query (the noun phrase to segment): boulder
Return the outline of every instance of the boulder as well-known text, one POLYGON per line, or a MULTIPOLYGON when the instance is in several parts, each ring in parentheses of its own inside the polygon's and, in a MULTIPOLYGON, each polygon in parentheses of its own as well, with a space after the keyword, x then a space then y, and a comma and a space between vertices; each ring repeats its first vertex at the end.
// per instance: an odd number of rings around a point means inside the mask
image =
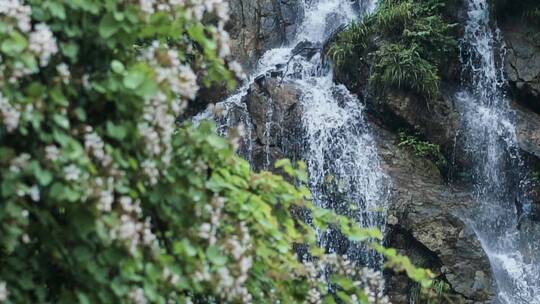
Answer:
POLYGON ((505 22, 502 27, 503 34, 507 47, 507 53, 505 63, 505 70, 510 84, 513 89, 515 97, 527 103, 536 110, 540 110, 540 33, 537 28, 528 24, 522 19, 516 20, 512 19, 505 22))
POLYGON ((432 142, 443 146, 448 145, 452 145, 455 135, 456 130, 460 127, 459 120, 459 114, 454 107, 450 98, 451 94, 443 94, 443 97, 433 100, 427 100, 415 94, 398 90, 389 91, 379 102, 379 111, 384 115, 390 113, 403 123, 410 127, 418 130, 432 142))
POLYGON ((286 81, 282 83, 279 78, 264 77, 251 84, 248 94, 244 97, 250 115, 254 130, 251 141, 256 144, 252 155, 254 169, 269 169, 275 160, 286 157, 291 158, 300 155, 299 150, 301 144, 298 139, 302 131, 301 121, 302 113, 300 102, 302 93, 300 89, 294 83, 286 81))
POLYGON ((293 56, 300 56, 304 57, 309 60, 316 54, 321 51, 323 45, 319 43, 315 43, 307 41, 301 41, 303 42, 299 42, 293 49, 292 52, 293 56))
POLYGON ((263 53, 269 49, 289 43, 294 37, 303 15, 303 6, 301 0, 228 0, 231 10, 231 17, 226 29, 230 32, 233 57, 241 63, 248 71, 254 67, 257 61, 263 53))
POLYGON ((456 107, 456 89, 453 87, 444 87, 442 96, 437 99, 427 100, 413 93, 400 90, 393 90, 389 89, 385 94, 368 104, 369 108, 384 126, 395 131, 402 129, 420 133, 427 141, 439 145, 450 166, 450 172, 444 172, 446 177, 460 171, 464 168, 468 168, 472 167, 471 160, 464 151, 464 132, 461 132, 462 125, 460 113, 456 107))

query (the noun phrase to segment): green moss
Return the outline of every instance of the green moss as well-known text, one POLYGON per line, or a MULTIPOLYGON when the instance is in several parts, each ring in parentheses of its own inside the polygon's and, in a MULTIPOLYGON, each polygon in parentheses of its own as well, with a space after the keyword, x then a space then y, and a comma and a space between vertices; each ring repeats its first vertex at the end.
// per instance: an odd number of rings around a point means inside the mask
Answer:
POLYGON ((436 0, 381 0, 376 12, 359 23, 353 24, 344 31, 339 33, 329 49, 328 53, 342 71, 350 76, 356 82, 360 80, 362 66, 368 67, 371 72, 369 82, 379 93, 389 87, 411 90, 416 93, 427 98, 438 98, 442 70, 449 58, 457 58, 457 40, 453 32, 455 26, 444 19, 445 7, 448 1, 436 0))

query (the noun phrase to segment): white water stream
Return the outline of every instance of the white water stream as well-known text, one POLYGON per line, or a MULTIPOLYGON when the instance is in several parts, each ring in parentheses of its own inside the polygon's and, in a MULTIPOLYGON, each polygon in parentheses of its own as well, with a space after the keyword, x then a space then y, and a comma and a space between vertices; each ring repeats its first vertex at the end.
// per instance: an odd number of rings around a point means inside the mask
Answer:
MULTIPOLYGON (((364 226, 384 229, 386 214, 386 197, 388 181, 380 169, 375 143, 365 122, 362 103, 343 86, 335 84, 332 79, 331 69, 323 67, 320 49, 311 59, 291 53, 297 44, 306 41, 319 46, 338 28, 373 10, 376 0, 360 1, 359 10, 351 0, 303 0, 304 16, 295 38, 289 46, 268 50, 260 60, 255 70, 250 76, 246 84, 233 95, 218 105, 228 113, 236 112, 236 115, 225 114, 222 118, 216 118, 221 134, 241 123, 247 131, 243 151, 239 152, 250 160, 254 142, 250 142, 250 134, 253 130, 250 116, 244 98, 248 93, 249 84, 258 76, 266 74, 278 65, 286 66, 283 82, 295 84, 301 91, 302 119, 303 135, 296 140, 305 144, 301 155, 289 156, 302 159, 308 164, 309 184, 316 204, 322 207, 333 209, 356 220, 364 226)), ((347 242, 334 231, 320 233, 320 243, 329 251, 347 255, 359 263, 376 267, 381 266, 382 259, 369 251, 347 242)), ((212 118, 211 110, 199 115, 196 119, 212 118)), ((265 135, 270 132, 272 122, 267 118, 265 135)), ((271 166, 266 146, 267 160, 264 168, 271 166)), ((267 113, 267 117, 271 117, 271 113, 267 113)))
MULTIPOLYGON (((308 41, 316 45, 324 42, 336 28, 374 10, 376 0, 364 0, 359 11, 350 0, 304 0, 304 17, 295 38, 290 45, 269 50, 261 58, 245 84, 234 94, 216 106, 225 110, 226 115, 214 117, 212 111, 206 111, 194 119, 215 119, 222 134, 241 124, 247 132, 241 153, 251 162, 254 144, 251 140, 254 129, 245 100, 250 85, 257 77, 267 74, 278 66, 287 66, 283 81, 297 85, 302 93, 302 137, 296 140, 305 144, 301 155, 286 155, 306 160, 309 172, 309 184, 316 203, 320 206, 333 209, 354 219, 365 226, 384 229, 385 224, 388 178, 381 172, 375 144, 365 120, 363 104, 344 87, 333 82, 331 70, 323 66, 320 51, 309 59, 292 53, 293 48, 300 42, 308 41)), ((466 150, 474 165, 472 176, 475 186, 476 206, 468 215, 468 221, 478 236, 490 260, 497 287, 497 302, 509 304, 540 304, 540 249, 520 230, 516 201, 523 199, 519 193, 522 165, 518 152, 514 118, 505 95, 505 83, 502 66, 504 47, 499 31, 490 22, 489 8, 486 0, 467 0, 468 19, 461 45, 463 72, 462 90, 457 94, 457 105, 462 114, 466 150)), ((363 265, 380 266, 381 258, 343 240, 336 232, 327 231, 320 234, 320 242, 331 252, 346 253, 363 265)), ((266 113, 265 137, 272 131, 272 113, 266 113)), ((271 167, 269 151, 270 147, 266 146, 265 168, 271 167)))
POLYGON ((497 302, 511 304, 540 304, 540 248, 535 248, 528 235, 519 229, 519 217, 515 203, 526 205, 520 194, 519 185, 523 168, 518 151, 515 127, 515 118, 505 94, 506 84, 502 67, 505 48, 498 29, 490 22, 490 11, 486 0, 468 0, 468 19, 461 45, 463 70, 463 90, 457 95, 458 105, 462 114, 463 128, 466 139, 466 149, 474 162, 473 177, 477 207, 469 213, 468 220, 478 236, 490 260, 497 287, 497 302))

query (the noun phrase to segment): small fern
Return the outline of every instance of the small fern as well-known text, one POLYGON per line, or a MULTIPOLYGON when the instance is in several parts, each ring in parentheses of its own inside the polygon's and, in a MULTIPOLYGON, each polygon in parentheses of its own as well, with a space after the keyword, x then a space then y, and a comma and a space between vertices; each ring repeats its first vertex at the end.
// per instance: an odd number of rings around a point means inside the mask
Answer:
POLYGON ((417 157, 426 158, 431 160, 441 169, 446 167, 448 163, 447 163, 446 159, 442 153, 439 145, 435 144, 419 139, 418 135, 409 135, 404 132, 400 132, 400 141, 398 145, 400 147, 404 147, 410 149, 417 157))

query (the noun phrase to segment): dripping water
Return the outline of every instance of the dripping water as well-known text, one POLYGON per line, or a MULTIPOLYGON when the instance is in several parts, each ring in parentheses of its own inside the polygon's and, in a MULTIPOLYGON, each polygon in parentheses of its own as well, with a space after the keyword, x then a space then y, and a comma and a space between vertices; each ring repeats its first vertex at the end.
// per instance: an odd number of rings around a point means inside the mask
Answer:
POLYGON ((540 260, 538 256, 538 249, 527 234, 519 229, 519 220, 516 204, 527 204, 526 200, 520 193, 520 181, 522 177, 523 165, 518 152, 514 116, 505 93, 506 84, 502 67, 505 47, 499 30, 492 25, 487 0, 468 0, 468 18, 461 46, 463 73, 462 91, 457 94, 458 105, 462 114, 463 130, 467 152, 475 163, 472 174, 475 186, 476 207, 468 214, 468 221, 478 236, 484 249, 490 260, 494 277, 497 284, 497 301, 501 303, 516 304, 540 304, 540 260))

